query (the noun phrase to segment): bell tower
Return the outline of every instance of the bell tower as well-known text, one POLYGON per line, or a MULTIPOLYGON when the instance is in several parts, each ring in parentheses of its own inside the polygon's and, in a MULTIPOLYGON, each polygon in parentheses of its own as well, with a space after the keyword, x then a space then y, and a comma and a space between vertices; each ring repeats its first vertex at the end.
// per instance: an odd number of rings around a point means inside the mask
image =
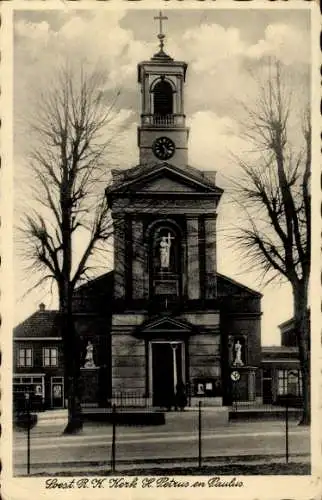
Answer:
MULTIPOLYGON (((159 50, 151 59, 138 63, 138 77, 141 93, 141 117, 138 129, 139 164, 123 169, 112 170, 112 183, 105 189, 114 225, 114 260, 111 332, 111 375, 112 385, 111 404, 118 404, 119 395, 126 395, 124 404, 169 408, 186 385, 193 406, 198 403, 204 396, 206 405, 231 404, 232 392, 231 371, 240 371, 240 393, 243 400, 254 400, 260 385, 260 343, 260 325, 259 294, 217 273, 217 209, 224 190, 216 185, 216 171, 200 170, 187 164, 189 131, 185 124, 184 92, 187 63, 173 59, 165 51, 162 24, 166 17, 160 13, 156 18, 159 22, 159 50)), ((220 411, 220 420, 229 414, 220 411)))
POLYGON ((184 101, 184 86, 187 66, 185 62, 173 60, 164 50, 164 44, 163 21, 168 18, 161 13, 153 19, 159 20, 159 51, 148 61, 144 61, 138 64, 138 81, 141 87, 141 120, 138 129, 138 143, 141 165, 156 164, 168 161, 178 167, 187 165, 188 151, 188 142, 189 130, 185 124, 184 101))

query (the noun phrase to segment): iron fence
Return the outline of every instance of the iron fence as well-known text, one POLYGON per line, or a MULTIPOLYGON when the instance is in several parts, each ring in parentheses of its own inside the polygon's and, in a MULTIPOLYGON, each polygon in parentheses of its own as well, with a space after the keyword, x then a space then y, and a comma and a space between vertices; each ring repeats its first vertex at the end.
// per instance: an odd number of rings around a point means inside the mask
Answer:
MULTIPOLYGON (((278 401, 275 403, 263 403, 259 401, 233 401, 230 407, 230 411, 235 412, 252 411, 250 410, 262 411, 263 413, 270 412, 275 412, 278 410, 285 411, 286 401, 278 401)), ((300 411, 302 409, 302 405, 301 405, 291 400, 289 400, 287 406, 291 409, 300 411)))
POLYGON ((121 391, 116 391, 112 393, 111 402, 114 405, 118 408, 147 408, 152 407, 152 399, 142 392, 134 391, 125 392, 121 391))
MULTIPOLYGON (((153 416, 164 412, 146 411, 147 406, 141 405, 151 405, 151 400, 143 393, 136 391, 125 393, 117 390, 113 395, 120 405, 124 405, 128 408, 131 403, 136 409, 139 404, 143 411, 126 411, 112 403, 110 408, 106 408, 103 416, 100 409, 92 409, 91 413, 98 413, 104 417, 98 420, 112 424, 112 430, 108 440, 108 449, 105 461, 107 469, 114 473, 133 461, 126 456, 128 448, 126 438, 124 440, 123 425, 132 425, 137 428, 143 425, 158 425, 167 423, 165 419, 156 421, 153 416)), ((185 443, 188 434, 191 441, 192 453, 184 454, 180 459, 180 439, 178 443, 178 454, 158 457, 148 458, 144 456, 134 459, 138 466, 142 463, 155 466, 161 463, 175 463, 185 468, 185 464, 191 463, 193 467, 200 469, 204 466, 206 461, 218 461, 222 455, 222 463, 227 459, 226 454, 217 456, 215 448, 210 451, 209 444, 209 424, 213 433, 214 424, 213 417, 209 412, 209 408, 204 407, 202 400, 198 400, 198 406, 185 414, 184 419, 179 422, 171 416, 169 420, 169 426, 176 435, 182 430, 182 439, 185 443)), ((287 465, 292 454, 297 455, 291 442, 292 436, 289 432, 289 419, 291 412, 287 405, 281 412, 280 425, 278 429, 280 436, 285 441, 279 440, 283 445, 271 456, 279 459, 284 456, 287 465)), ((31 462, 31 437, 32 423, 28 398, 26 398, 27 421, 23 428, 27 431, 26 460, 23 465, 27 467, 27 474, 30 474, 30 469, 34 467, 31 462)), ((262 409, 267 412, 277 408, 273 405, 262 405, 258 402, 239 402, 239 410, 243 408, 262 409)), ((258 455, 254 455, 253 448, 251 456, 262 460, 265 455, 265 446, 258 447, 258 455)), ((140 440, 145 435, 138 429, 138 455, 141 449, 140 440)), ((239 461, 239 455, 230 455, 230 460, 239 461)), ((163 431, 163 436, 167 438, 167 432, 163 431)), ((299 456, 307 456, 301 452, 299 456)), ((229 426, 228 420, 225 425, 229 426)), ((247 443, 244 449, 247 450, 247 443)), ((156 439, 160 441, 160 436, 156 439)))

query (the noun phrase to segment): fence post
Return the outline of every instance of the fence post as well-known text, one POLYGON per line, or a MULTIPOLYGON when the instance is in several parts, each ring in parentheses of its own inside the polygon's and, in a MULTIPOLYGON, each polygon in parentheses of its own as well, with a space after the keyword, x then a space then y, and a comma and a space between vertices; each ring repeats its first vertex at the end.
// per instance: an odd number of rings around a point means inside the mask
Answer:
POLYGON ((30 472, 30 429, 31 425, 30 412, 30 395, 29 393, 25 393, 25 399, 27 414, 27 473, 29 476, 30 472))
POLYGON ((111 460, 111 466, 112 472, 115 472, 116 466, 116 406, 114 402, 112 409, 112 441, 111 460))
POLYGON ((285 398, 286 405, 285 406, 285 445, 286 451, 285 449, 286 455, 286 464, 288 464, 289 458, 289 419, 288 404, 288 400, 289 399, 285 398))
POLYGON ((202 405, 202 403, 199 399, 198 412, 198 465, 199 469, 201 467, 202 459, 202 415, 201 411, 202 405))
POLYGON ((235 411, 237 412, 238 406, 238 399, 237 386, 237 382, 233 382, 234 389, 233 393, 234 392, 235 407, 235 411))

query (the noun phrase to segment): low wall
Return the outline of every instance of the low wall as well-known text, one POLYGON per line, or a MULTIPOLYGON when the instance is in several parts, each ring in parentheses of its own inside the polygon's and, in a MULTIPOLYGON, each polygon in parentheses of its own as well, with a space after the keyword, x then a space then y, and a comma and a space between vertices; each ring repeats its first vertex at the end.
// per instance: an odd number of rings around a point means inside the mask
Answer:
POLYGON ((192 396, 191 399, 191 407, 195 407, 199 405, 199 401, 201 401, 203 407, 222 407, 222 398, 220 397, 202 397, 192 396))

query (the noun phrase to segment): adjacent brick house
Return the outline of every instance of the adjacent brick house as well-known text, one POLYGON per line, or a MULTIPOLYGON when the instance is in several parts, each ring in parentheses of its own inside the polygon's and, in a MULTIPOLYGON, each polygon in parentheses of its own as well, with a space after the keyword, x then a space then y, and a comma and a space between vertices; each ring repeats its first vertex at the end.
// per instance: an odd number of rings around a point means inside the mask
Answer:
MULTIPOLYGON (((44 304, 40 304, 39 310, 15 327, 13 333, 13 395, 15 404, 21 404, 25 393, 31 393, 34 406, 41 408, 61 408, 65 406, 64 362, 62 341, 59 331, 59 315, 57 310, 46 310, 44 304)), ((111 297, 113 286, 113 273, 108 273, 80 287, 75 291, 74 302, 74 316, 75 326, 81 340, 82 349, 81 366, 85 363, 86 347, 90 341, 94 347, 94 362, 95 368, 91 371, 94 378, 91 384, 86 383, 83 389, 83 404, 88 402, 105 405, 109 396, 111 363, 110 358, 110 345, 111 297)))
POLYGON ((26 392, 32 395, 33 404, 41 408, 62 408, 64 405, 64 379, 63 360, 62 341, 59 333, 58 316, 57 311, 50 310, 46 310, 44 304, 40 304, 39 310, 14 328, 13 335, 14 344, 13 349, 13 364, 14 368, 13 383, 13 389, 14 403, 17 404, 21 403, 26 392))
MULTIPOLYGON (((289 396, 293 404, 298 405, 302 405, 302 379, 300 369, 299 355, 296 336, 294 330, 294 323, 293 317, 279 325, 281 333, 281 346, 271 346, 262 348, 262 365, 263 403, 279 403, 285 395, 289 396)), ((310 320, 308 311, 307 328, 310 329, 310 320)))

